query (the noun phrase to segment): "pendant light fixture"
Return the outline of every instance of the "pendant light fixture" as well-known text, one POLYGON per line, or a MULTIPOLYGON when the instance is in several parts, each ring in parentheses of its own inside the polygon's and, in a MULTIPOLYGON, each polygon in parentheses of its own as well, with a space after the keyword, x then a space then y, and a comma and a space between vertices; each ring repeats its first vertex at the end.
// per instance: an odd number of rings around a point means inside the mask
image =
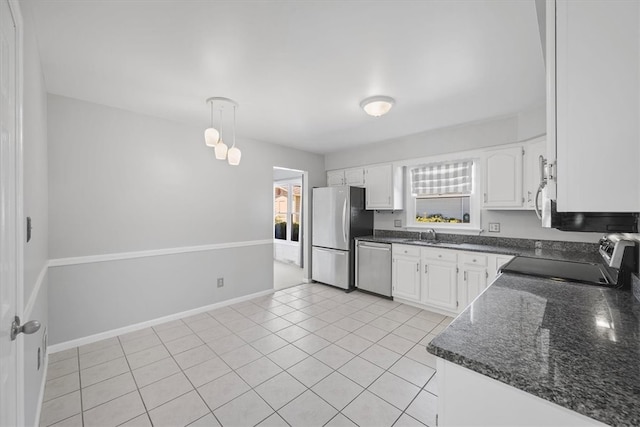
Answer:
POLYGON ((238 103, 231 99, 223 97, 211 97, 205 101, 211 104, 211 127, 205 131, 205 142, 207 146, 214 148, 215 157, 219 160, 228 160, 229 165, 239 165, 241 157, 241 150, 236 147, 236 110, 239 106, 238 103), (232 147, 229 149, 223 140, 223 112, 224 108, 229 106, 233 107, 232 147), (219 108, 220 115, 219 130, 213 128, 213 112, 214 106, 219 108))
POLYGON ((208 147, 214 147, 220 138, 220 134, 218 130, 214 128, 213 121, 213 117, 214 111, 213 102, 210 102, 211 106, 211 126, 205 130, 204 137, 205 135, 205 142, 208 147))
POLYGON ((236 124, 236 107, 234 104, 233 109, 233 132, 232 139, 233 143, 231 147, 228 152, 228 164, 235 166, 239 165, 241 157, 241 150, 236 147, 236 138, 235 134, 236 124))

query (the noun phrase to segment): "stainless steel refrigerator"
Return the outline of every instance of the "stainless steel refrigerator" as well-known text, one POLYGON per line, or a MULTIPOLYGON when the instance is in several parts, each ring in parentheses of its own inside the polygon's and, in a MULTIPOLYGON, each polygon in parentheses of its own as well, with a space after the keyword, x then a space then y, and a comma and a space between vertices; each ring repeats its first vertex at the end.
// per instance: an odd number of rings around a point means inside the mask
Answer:
POLYGON ((313 206, 312 227, 312 279, 316 281, 346 289, 354 289, 355 267, 355 237, 373 235, 373 211, 365 211, 365 189, 357 187, 339 186, 337 187, 314 188, 312 202, 313 206))

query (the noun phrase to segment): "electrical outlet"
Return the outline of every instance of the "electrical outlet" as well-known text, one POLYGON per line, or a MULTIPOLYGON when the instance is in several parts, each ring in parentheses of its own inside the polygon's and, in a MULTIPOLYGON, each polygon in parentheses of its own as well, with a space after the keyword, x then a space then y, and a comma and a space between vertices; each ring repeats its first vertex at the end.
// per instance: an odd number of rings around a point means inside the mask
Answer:
POLYGON ((402 220, 398 219, 394 220, 394 227, 399 228, 403 227, 402 226, 402 220))
POLYGON ((489 223, 489 232, 500 232, 500 223, 489 223))
POLYGON ((218 278, 217 279, 217 287, 220 288, 224 286, 224 278, 222 277, 218 278))

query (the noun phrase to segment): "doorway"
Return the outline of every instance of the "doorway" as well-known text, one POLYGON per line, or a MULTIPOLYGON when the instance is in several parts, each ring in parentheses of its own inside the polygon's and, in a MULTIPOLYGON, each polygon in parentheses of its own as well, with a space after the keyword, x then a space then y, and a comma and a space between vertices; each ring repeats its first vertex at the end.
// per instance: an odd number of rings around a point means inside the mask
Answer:
POLYGON ((305 200, 306 196, 305 185, 305 172, 288 168, 274 167, 273 176, 273 229, 274 289, 282 289, 303 283, 305 275, 305 243, 306 239, 305 200))

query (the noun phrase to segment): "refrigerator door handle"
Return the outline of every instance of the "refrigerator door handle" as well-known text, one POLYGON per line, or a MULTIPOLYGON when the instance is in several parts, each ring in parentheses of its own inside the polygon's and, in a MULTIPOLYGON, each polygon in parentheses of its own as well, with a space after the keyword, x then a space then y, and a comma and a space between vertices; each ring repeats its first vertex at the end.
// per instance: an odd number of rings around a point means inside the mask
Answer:
POLYGON ((346 224, 347 218, 347 200, 346 197, 343 203, 342 220, 343 233, 344 241, 347 242, 347 222, 346 224))

